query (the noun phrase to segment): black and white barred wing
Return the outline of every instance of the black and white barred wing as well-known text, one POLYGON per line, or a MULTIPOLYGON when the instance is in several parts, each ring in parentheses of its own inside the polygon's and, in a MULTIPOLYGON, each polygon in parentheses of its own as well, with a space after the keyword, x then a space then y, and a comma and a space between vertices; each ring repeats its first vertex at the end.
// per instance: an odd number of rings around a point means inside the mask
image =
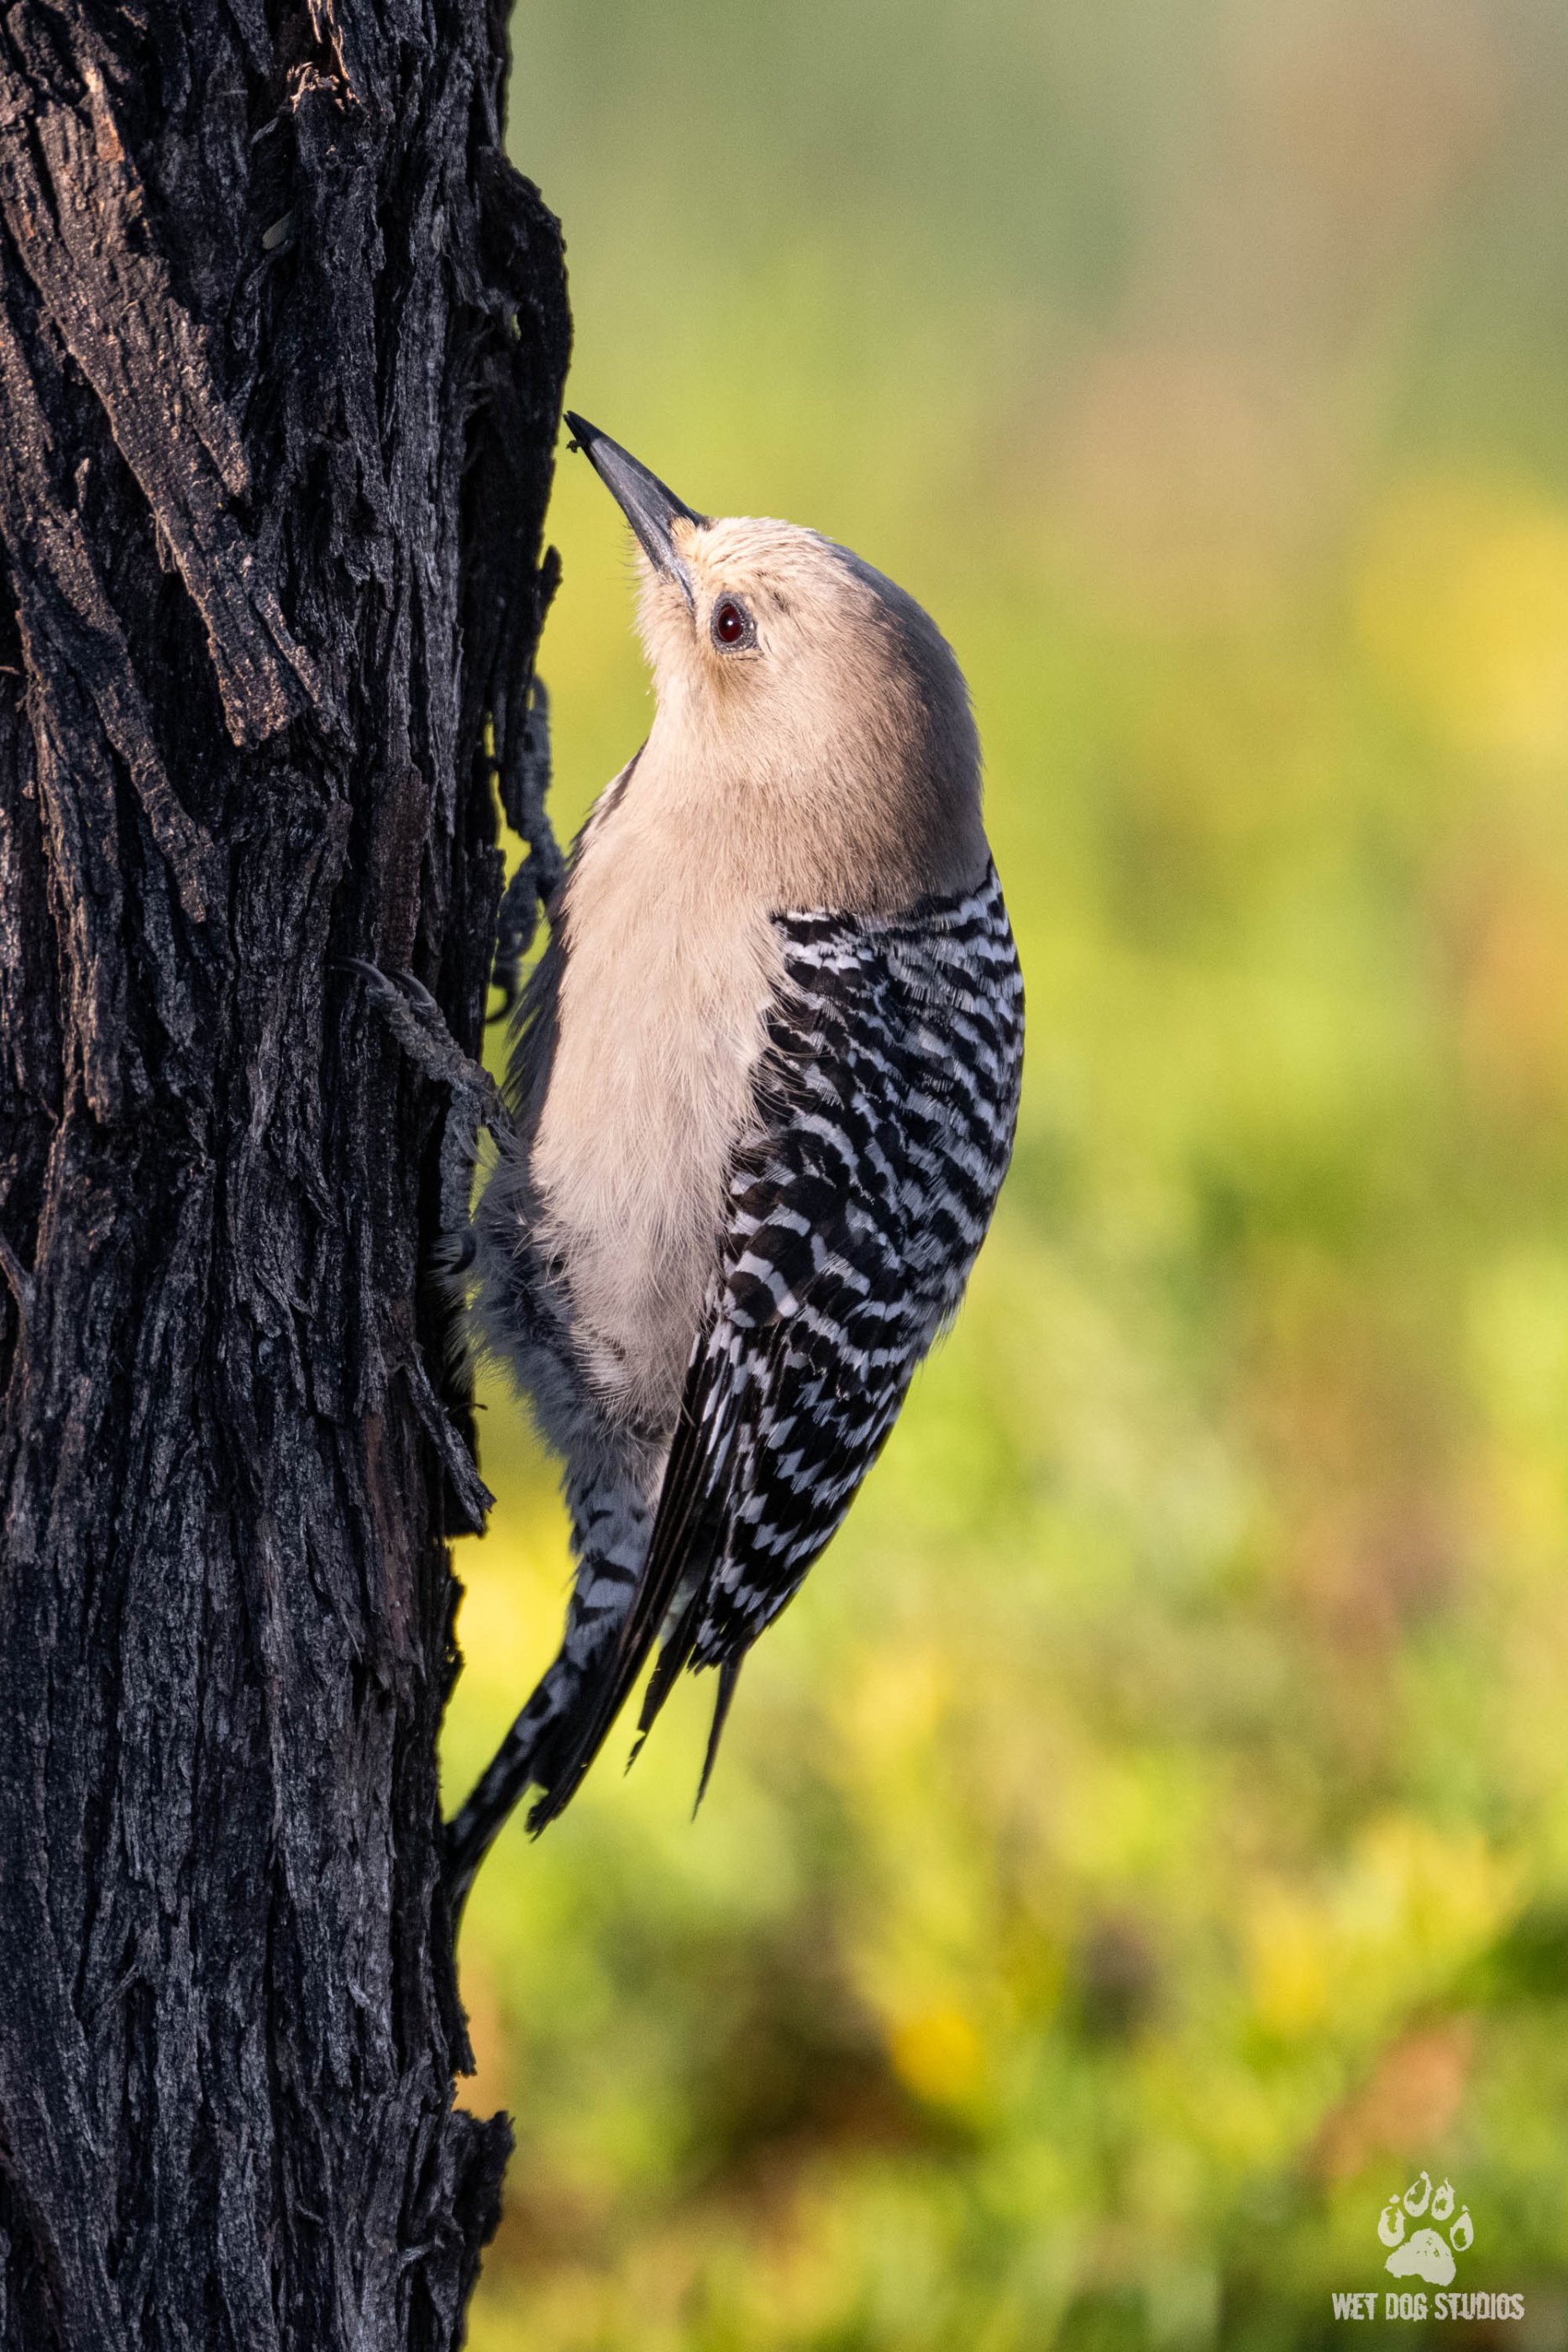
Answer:
POLYGON ((567 1801, 659 1634, 664 1644, 641 1718, 645 1731, 683 1665, 718 1667, 722 1676, 708 1765, 743 1654, 791 1596, 838 1526, 890 1431, 917 1364, 956 1307, 991 1214, 1011 1149, 1021 1063, 1022 979, 995 872, 976 892, 883 919, 809 913, 778 917, 788 981, 772 1024, 755 1139, 734 1176, 726 1245, 692 1362, 650 1546, 599 1707, 535 1823, 567 1801))

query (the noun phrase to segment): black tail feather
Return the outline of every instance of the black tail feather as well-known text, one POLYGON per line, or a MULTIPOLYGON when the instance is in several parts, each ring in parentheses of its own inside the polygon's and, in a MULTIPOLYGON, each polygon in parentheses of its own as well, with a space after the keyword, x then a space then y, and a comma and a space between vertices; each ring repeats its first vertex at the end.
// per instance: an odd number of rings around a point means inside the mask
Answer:
POLYGON ((741 1661, 725 1662, 718 1669, 719 1684, 702 1771, 693 1809, 694 1820, 701 1807, 711 1776, 740 1671, 741 1661))

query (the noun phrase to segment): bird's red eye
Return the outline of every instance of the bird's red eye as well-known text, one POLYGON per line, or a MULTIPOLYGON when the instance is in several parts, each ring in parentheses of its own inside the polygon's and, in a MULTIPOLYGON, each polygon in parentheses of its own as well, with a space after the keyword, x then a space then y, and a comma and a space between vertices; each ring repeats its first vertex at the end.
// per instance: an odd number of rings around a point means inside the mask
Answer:
POLYGON ((747 635, 749 624, 745 609, 733 599, 724 599, 716 606, 712 620, 712 631, 715 640, 722 646, 732 646, 740 643, 747 635))

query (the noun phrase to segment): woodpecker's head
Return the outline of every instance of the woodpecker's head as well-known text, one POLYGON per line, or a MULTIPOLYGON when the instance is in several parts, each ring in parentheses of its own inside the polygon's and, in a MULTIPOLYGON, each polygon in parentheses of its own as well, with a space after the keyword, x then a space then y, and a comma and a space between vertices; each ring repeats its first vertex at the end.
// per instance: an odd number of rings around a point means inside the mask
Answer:
POLYGON ((649 747, 764 829, 770 819, 814 841, 841 903, 902 903, 924 891, 966 887, 979 878, 988 856, 979 819, 979 748, 964 679, 950 647, 924 610, 894 583, 848 551, 808 529, 772 520, 706 517, 695 511, 608 436, 569 412, 570 431, 624 512, 641 551, 641 629, 653 670, 659 712, 649 747))

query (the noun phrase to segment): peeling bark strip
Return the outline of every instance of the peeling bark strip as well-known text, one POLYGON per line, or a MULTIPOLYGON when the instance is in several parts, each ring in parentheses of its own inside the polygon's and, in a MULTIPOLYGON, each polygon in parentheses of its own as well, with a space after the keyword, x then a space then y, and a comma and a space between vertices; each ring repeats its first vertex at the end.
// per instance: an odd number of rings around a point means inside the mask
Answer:
POLYGON ((512 780, 549 572, 538 558, 568 330, 556 224, 501 155, 502 14, 482 0, 312 0, 308 10, 12 0, 0 37, 0 2352, 449 2352, 495 2211, 507 2128, 453 2111, 452 2073, 466 2053, 436 1874, 434 1742, 452 1668, 445 1528, 484 1512, 422 1266, 435 1220, 438 1104, 411 1074, 333 962, 348 953, 416 971, 470 1046, 477 1041, 498 889, 491 760, 512 780))

